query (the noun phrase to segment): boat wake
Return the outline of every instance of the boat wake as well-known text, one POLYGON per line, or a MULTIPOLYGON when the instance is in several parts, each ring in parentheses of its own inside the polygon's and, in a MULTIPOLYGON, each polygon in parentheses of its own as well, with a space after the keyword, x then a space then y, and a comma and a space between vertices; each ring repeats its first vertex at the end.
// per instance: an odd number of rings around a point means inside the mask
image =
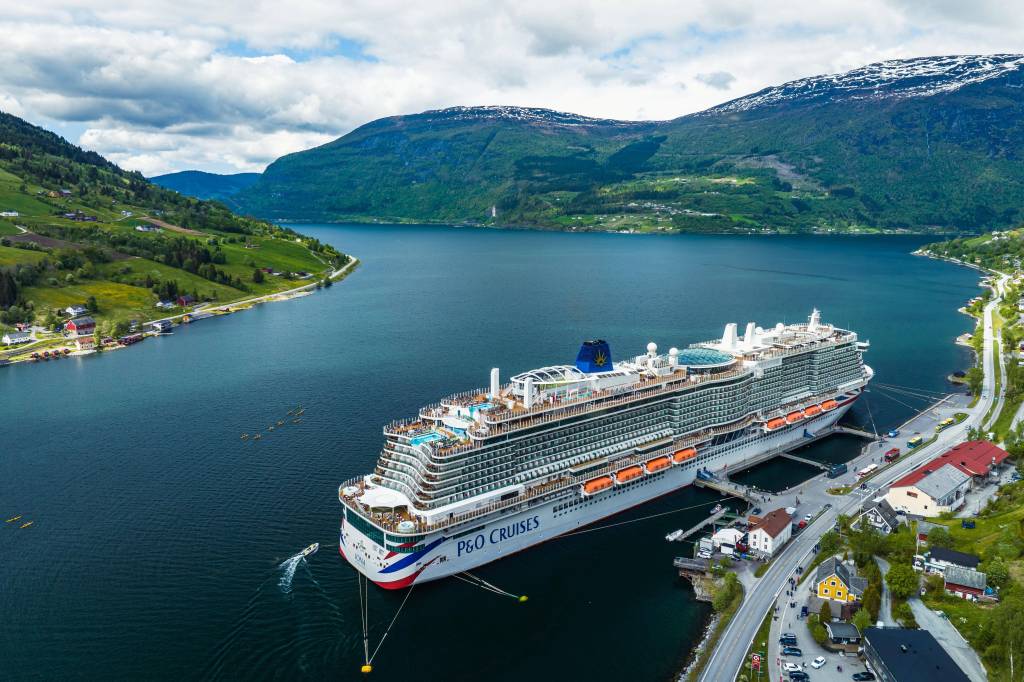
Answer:
POLYGON ((279 587, 284 594, 289 594, 292 589, 292 584, 295 573, 300 563, 306 559, 304 553, 299 553, 280 564, 279 568, 282 569, 282 574, 278 582, 279 587))

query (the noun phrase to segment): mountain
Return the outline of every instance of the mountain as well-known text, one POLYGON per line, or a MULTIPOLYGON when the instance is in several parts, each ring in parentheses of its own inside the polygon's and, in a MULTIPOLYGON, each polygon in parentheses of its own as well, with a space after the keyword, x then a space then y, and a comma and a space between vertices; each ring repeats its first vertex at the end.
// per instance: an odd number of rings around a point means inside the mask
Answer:
MULTIPOLYGON (((131 320, 145 320, 184 312, 153 307, 159 299, 173 300, 179 295, 191 295, 198 301, 215 301, 219 304, 295 288, 299 272, 325 276, 349 257, 295 231, 234 213, 219 202, 194 199, 149 182, 138 173, 125 171, 96 153, 79 148, 55 134, 0 111, 0 334, 17 322, 34 322, 53 329, 69 305, 86 305, 105 336, 125 333, 131 320)), ((32 352, 68 344, 59 334, 40 334, 32 352)), ((0 359, 23 352, 17 349, 8 349, 0 359)))
POLYGON ((259 179, 260 173, 218 174, 194 170, 178 172, 150 177, 150 182, 185 195, 200 199, 215 199, 230 203, 227 198, 252 185, 259 179))
POLYGON ((995 229, 1020 223, 1024 204, 1024 55, 934 57, 881 62, 845 73, 797 80, 670 121, 632 122, 598 119, 547 110, 512 107, 461 107, 377 120, 323 146, 282 157, 269 166, 256 183, 232 197, 240 209, 270 219, 436 221, 581 230, 757 232, 884 231, 973 231, 995 229))

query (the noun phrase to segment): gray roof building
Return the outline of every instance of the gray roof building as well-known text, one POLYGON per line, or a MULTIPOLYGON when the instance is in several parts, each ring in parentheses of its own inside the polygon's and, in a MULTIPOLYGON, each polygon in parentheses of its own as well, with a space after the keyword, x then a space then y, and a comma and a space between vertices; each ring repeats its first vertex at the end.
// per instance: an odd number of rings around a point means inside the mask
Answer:
POLYGON ((976 569, 980 562, 980 558, 974 555, 942 547, 931 547, 929 553, 928 558, 933 563, 939 563, 973 569, 976 569))
POLYGON ((946 500, 954 497, 958 489, 971 480, 970 475, 950 464, 946 464, 924 477, 916 484, 917 488, 940 504, 946 500))
POLYGON ((825 623, 825 627, 829 637, 834 642, 846 642, 855 643, 860 641, 861 635, 857 627, 850 623, 838 621, 825 623))
POLYGON ((943 575, 946 583, 972 588, 978 590, 984 591, 987 585, 987 574, 972 569, 951 565, 946 567, 943 575))

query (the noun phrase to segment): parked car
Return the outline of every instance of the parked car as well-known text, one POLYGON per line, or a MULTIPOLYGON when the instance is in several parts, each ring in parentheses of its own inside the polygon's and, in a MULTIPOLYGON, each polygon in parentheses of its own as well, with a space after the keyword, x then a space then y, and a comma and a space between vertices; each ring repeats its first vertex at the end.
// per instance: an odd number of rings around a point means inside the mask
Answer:
POLYGON ((787 656, 802 657, 802 651, 800 648, 793 646, 784 646, 782 650, 782 655, 787 656))
POLYGON ((806 605, 801 607, 800 617, 802 618, 806 618, 808 614, 808 608, 806 605))
POLYGON ((789 638, 783 637, 779 639, 779 645, 787 647, 794 647, 798 646, 798 640, 794 637, 789 638))
POLYGON ((813 515, 809 514, 808 514, 804 516, 803 520, 809 523, 813 520, 813 515))
POLYGON ((801 671, 802 669, 800 665, 795 663, 789 662, 783 663, 783 670, 786 672, 801 671))
POLYGON ((823 667, 826 663, 826 659, 822 656, 818 656, 812 661, 811 666, 816 669, 823 667))
POLYGON ((789 679, 794 682, 798 681, 802 682, 806 681, 810 679, 809 675, 805 672, 801 671, 794 671, 789 673, 789 679))
POLYGON ((865 670, 864 672, 860 672, 852 674, 852 679, 858 682, 867 682, 872 681, 877 679, 874 674, 865 670))

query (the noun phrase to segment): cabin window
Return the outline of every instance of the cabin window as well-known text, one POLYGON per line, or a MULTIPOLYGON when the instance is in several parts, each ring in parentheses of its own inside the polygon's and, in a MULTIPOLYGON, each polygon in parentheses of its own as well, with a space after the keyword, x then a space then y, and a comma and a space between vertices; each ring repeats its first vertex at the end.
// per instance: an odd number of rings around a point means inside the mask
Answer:
POLYGON ((918 497, 917 493, 908 491, 907 493, 906 493, 908 497, 916 498, 918 497))

